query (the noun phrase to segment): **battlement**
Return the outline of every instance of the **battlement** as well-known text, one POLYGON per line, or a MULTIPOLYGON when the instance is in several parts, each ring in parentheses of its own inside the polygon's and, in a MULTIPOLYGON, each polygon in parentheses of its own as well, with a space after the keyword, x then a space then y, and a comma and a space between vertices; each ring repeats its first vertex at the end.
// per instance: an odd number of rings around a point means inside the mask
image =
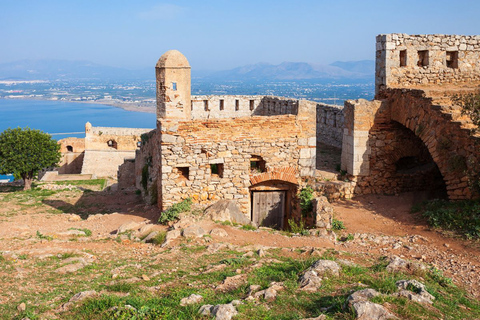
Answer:
POLYGON ((480 44, 480 36, 446 35, 441 34, 427 35, 383 34, 376 37, 376 94, 387 88, 403 88, 407 87, 420 88, 436 85, 448 85, 477 86, 480 82, 480 44))

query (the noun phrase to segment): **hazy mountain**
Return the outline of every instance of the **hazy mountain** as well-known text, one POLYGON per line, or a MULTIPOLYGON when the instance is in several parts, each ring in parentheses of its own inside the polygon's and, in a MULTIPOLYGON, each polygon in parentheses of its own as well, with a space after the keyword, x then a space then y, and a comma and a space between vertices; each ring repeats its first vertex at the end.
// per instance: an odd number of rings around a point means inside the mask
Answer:
POLYGON ((373 72, 363 72, 364 68, 366 71, 368 68, 355 67, 353 62, 344 67, 333 65, 324 65, 301 62, 284 62, 278 65, 274 65, 266 63, 261 63, 239 67, 234 69, 216 72, 205 77, 206 79, 215 80, 223 79, 226 80, 302 80, 311 80, 315 79, 324 80, 365 79, 369 79, 373 76, 373 72), (345 69, 347 67, 351 68, 352 70, 345 69))
POLYGON ((373 76, 375 72, 375 61, 373 60, 363 60, 359 61, 347 61, 345 62, 341 61, 337 61, 329 65, 333 66, 338 67, 344 70, 352 72, 366 74, 371 75, 373 76))
POLYGON ((44 80, 67 79, 100 79, 104 80, 117 79, 154 79, 154 72, 150 69, 145 69, 133 71, 127 69, 105 66, 87 61, 50 60, 22 60, 20 61, 0 64, 0 80, 44 80))
MULTIPOLYGON (((212 72, 193 69, 193 77, 197 79, 224 81, 236 80, 241 81, 282 80, 321 80, 325 81, 338 80, 372 80, 374 73, 374 62, 369 60, 362 61, 335 62, 330 65, 313 64, 302 62, 284 62, 278 65, 274 65, 266 63, 261 63, 239 67, 229 70, 212 72)), ((0 64, 0 80, 32 80, 81 79, 116 80, 155 80, 155 75, 153 68, 146 68, 139 70, 134 70, 105 66, 87 61, 47 60, 23 60, 10 63, 0 64)))

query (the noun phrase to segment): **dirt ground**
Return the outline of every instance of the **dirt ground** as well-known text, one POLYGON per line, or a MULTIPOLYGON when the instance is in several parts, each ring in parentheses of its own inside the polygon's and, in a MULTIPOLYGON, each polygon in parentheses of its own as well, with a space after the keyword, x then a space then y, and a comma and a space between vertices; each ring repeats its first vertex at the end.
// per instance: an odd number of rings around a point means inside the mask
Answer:
MULTIPOLYGON (((353 241, 335 241, 331 234, 323 237, 313 236, 288 236, 280 232, 260 229, 255 231, 248 231, 232 226, 218 224, 211 221, 198 222, 207 232, 214 228, 220 228, 228 232, 228 237, 222 238, 202 239, 202 241, 225 242, 237 246, 249 246, 257 248, 279 248, 288 253, 300 248, 304 252, 315 249, 321 250, 334 249, 347 255, 351 253, 375 257, 396 255, 405 259, 417 260, 434 266, 441 270, 458 285, 464 287, 471 293, 480 298, 480 250, 469 242, 451 237, 447 237, 436 231, 429 229, 424 222, 417 219, 410 211, 416 195, 407 193, 396 196, 371 195, 334 203, 335 218, 344 222, 346 228, 337 237, 353 234, 353 241)), ((78 192, 64 191, 44 199, 38 204, 33 203, 21 205, 8 197, 8 193, 0 193, 2 204, 0 208, 0 249, 4 257, 17 257, 23 254, 39 257, 68 252, 87 252, 98 258, 106 259, 110 257, 135 256, 140 262, 143 256, 151 256, 164 251, 162 247, 126 239, 119 241, 105 241, 117 237, 115 233, 119 226, 133 221, 145 225, 156 222, 160 213, 155 207, 143 205, 139 196, 132 192, 91 192, 86 195, 78 192), (64 234, 73 229, 90 229, 93 235, 71 241, 71 235, 64 234), (51 239, 38 241, 41 236, 51 237, 51 239), (68 207, 73 213, 64 213, 68 207)), ((167 227, 155 224, 149 230, 166 230, 167 227)), ((19 267, 17 277, 24 277, 26 271, 19 267)), ((0 299, 9 300, 4 294, 0 299)))

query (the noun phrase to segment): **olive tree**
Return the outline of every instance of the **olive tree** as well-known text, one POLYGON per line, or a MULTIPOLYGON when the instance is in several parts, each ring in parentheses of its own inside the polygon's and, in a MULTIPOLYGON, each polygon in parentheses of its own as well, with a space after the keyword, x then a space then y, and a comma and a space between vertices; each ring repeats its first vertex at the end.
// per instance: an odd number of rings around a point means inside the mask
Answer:
POLYGON ((16 178, 22 178, 24 181, 24 190, 31 189, 32 182, 40 170, 44 168, 57 165, 60 159, 61 155, 59 151, 60 147, 56 141, 52 139, 50 135, 38 130, 27 128, 7 129, 0 134, 0 173, 5 174, 13 173, 16 178))

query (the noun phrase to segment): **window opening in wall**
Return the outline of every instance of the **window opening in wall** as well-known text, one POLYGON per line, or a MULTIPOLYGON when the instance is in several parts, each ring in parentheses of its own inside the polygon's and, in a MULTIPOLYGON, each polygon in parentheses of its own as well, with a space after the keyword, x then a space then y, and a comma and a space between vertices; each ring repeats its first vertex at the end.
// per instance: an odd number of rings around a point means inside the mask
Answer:
POLYGON ((177 91, 177 83, 176 82, 172 82, 172 89, 173 91, 177 91))
POLYGON ((400 67, 404 67, 407 66, 407 50, 401 50, 399 54, 400 66, 400 67))
POLYGON ((109 140, 107 143, 108 146, 112 148, 117 149, 117 142, 114 140, 109 140))
POLYGON ((446 53, 446 63, 447 67, 452 68, 458 68, 458 51, 449 51, 447 52, 446 53))
POLYGON ((254 103, 255 101, 254 100, 250 100, 249 103, 250 112, 251 111, 255 110, 254 109, 254 103))
POLYGON ((66 148, 68 152, 73 152, 73 147, 69 145, 66 147, 66 148))
POLYGON ((220 110, 224 110, 224 100, 222 99, 220 99, 219 104, 219 108, 220 110))
POLYGON ((235 100, 235 111, 238 111, 239 109, 239 100, 235 100))
POLYGON ((420 50, 422 51, 418 51, 418 60, 417 65, 420 67, 428 66, 429 64, 428 50, 420 50))
POLYGON ((137 141, 137 147, 140 148, 142 144, 142 142, 141 141, 137 141))
POLYGON ((326 126, 327 122, 327 111, 325 110, 323 110, 323 124, 325 124, 326 126))
POLYGON ((181 178, 183 178, 187 180, 189 179, 189 167, 176 167, 177 171, 181 178))
POLYGON ((211 172, 212 176, 217 176, 221 178, 223 178, 224 166, 223 164, 219 163, 215 164, 211 164, 210 166, 211 168, 211 172))
POLYGON ((192 100, 191 102, 191 109, 193 112, 193 104, 194 104, 192 100))
POLYGON ((261 156, 256 155, 252 155, 250 161, 250 169, 252 173, 259 173, 266 172, 266 163, 261 156))
POLYGON ((204 109, 205 111, 209 111, 208 102, 208 100, 204 100, 203 103, 204 101, 204 109))
POLYGON ((333 127, 335 127, 336 129, 337 125, 337 115, 335 112, 333 115, 333 127))

